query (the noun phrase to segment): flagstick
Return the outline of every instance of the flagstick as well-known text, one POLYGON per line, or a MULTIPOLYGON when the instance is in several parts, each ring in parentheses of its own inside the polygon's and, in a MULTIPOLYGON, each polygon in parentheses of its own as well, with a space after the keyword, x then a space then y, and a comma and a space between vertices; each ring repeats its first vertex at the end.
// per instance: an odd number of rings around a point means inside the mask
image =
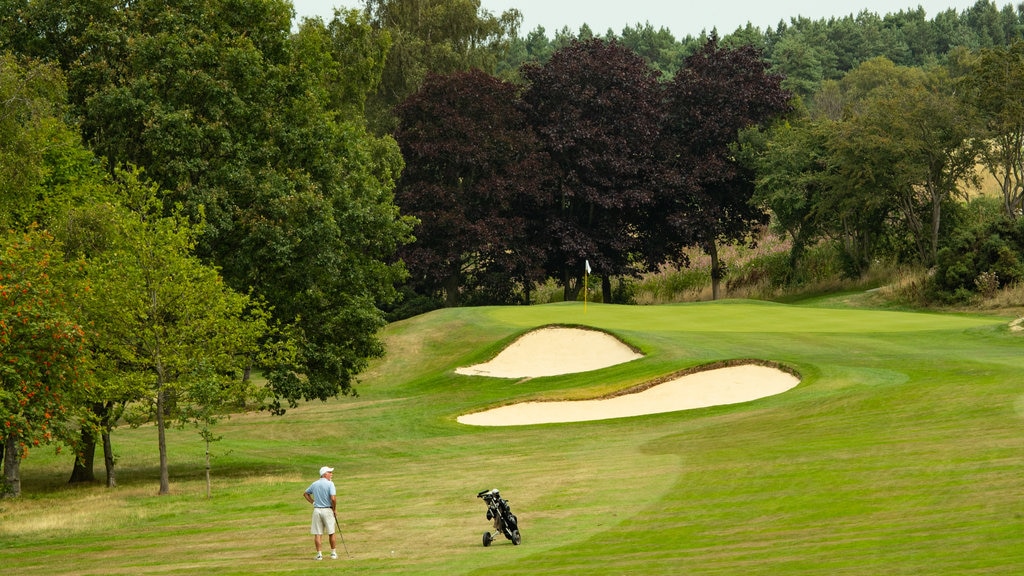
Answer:
POLYGON ((589 261, 588 258, 585 262, 584 270, 585 274, 584 293, 584 313, 586 313, 589 288, 589 285, 588 285, 590 269, 589 261))

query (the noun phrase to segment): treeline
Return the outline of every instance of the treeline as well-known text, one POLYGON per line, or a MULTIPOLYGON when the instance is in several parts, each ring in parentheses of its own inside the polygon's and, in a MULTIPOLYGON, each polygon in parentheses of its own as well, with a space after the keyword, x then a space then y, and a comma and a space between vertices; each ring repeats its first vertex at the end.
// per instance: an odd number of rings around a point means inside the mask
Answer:
POLYGON ((714 37, 677 42, 663 29, 656 35, 651 26, 597 39, 585 27, 577 38, 564 31, 548 42, 541 29, 511 42, 509 53, 526 62, 510 73, 433 76, 399 106, 397 138, 407 163, 395 197, 405 213, 420 217, 416 242, 400 251, 411 273, 409 285, 422 299, 411 310, 464 303, 529 303, 532 286, 553 277, 563 286, 565 299, 575 299, 588 263, 600 279, 604 301, 616 301, 610 278, 636 276, 682 260, 682 247, 700 247, 711 257, 713 296, 726 269, 716 256, 719 243, 751 241, 758 226, 769 222, 793 242, 788 268, 774 282, 795 283, 805 279, 800 266, 807 250, 825 243, 834 247, 846 276, 857 277, 878 261, 908 263, 935 269, 926 297, 945 302, 966 300, 979 291, 1010 285, 1024 278, 1024 235, 1016 223, 1021 209, 1021 10, 980 2, 960 15, 948 10, 927 22, 921 9, 880 18, 870 15, 824 21, 796 20, 773 31, 740 30, 721 40, 714 37), (1001 199, 971 198, 985 174, 1000 183, 1001 199), (788 89, 790 108, 779 104, 778 89, 788 89), (633 55, 630 66, 621 66, 619 52, 633 55))
MULTIPOLYGON (((767 214, 751 202, 754 191, 753 173, 735 154, 738 133, 762 125, 790 109, 790 96, 753 47, 723 49, 711 38, 668 83, 637 54, 618 42, 596 39, 572 42, 545 62, 520 68, 526 85, 520 86, 477 71, 428 77, 422 88, 399 106, 396 137, 407 163, 395 197, 403 212, 419 217, 416 242, 399 250, 411 274, 409 285, 421 294, 443 293, 448 307, 464 303, 529 302, 530 286, 554 277, 563 285, 566 300, 575 300, 589 267, 601 279, 605 301, 611 301, 611 279, 654 270, 666 262, 681 263, 684 246, 700 246, 715 260, 719 243, 743 241, 754 226, 767 223, 767 214)), ((716 290, 722 275, 713 272, 716 290)))
POLYGON ((732 31, 714 29, 697 36, 675 37, 668 28, 649 22, 625 27, 620 31, 596 31, 585 25, 575 32, 566 27, 550 32, 540 27, 512 39, 508 53, 497 66, 498 76, 513 75, 522 63, 542 61, 575 39, 601 38, 620 41, 641 56, 664 75, 670 76, 713 35, 719 36, 724 47, 750 45, 761 49, 773 72, 785 76, 784 87, 803 97, 816 92, 824 80, 837 80, 863 62, 881 56, 901 66, 919 67, 942 63, 954 49, 974 50, 1009 45, 1024 37, 1024 6, 980 0, 961 13, 951 7, 930 17, 921 6, 883 15, 867 11, 825 19, 798 17, 782 20, 773 28, 761 28, 749 24, 732 31))

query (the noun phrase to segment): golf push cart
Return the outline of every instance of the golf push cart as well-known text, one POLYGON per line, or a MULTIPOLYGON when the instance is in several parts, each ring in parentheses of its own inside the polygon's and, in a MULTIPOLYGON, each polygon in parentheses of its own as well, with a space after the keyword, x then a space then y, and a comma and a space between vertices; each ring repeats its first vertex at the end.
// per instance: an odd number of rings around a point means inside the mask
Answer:
POLYGON ((490 531, 484 533, 482 538, 483 546, 488 547, 498 534, 502 534, 515 545, 520 545, 521 539, 516 517, 511 511, 507 501, 501 497, 498 489, 483 490, 477 494, 477 498, 482 498, 488 507, 486 515, 487 519, 493 521, 495 531, 492 535, 490 531))

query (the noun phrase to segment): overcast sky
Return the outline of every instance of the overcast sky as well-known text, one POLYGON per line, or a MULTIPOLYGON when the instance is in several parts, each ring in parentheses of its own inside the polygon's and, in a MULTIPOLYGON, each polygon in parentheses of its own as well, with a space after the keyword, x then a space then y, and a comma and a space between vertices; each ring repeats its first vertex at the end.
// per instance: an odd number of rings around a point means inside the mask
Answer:
MULTIPOLYGON (((938 13, 950 8, 960 12, 975 4, 976 0, 705 0, 698 1, 673 0, 481 0, 482 8, 496 14, 515 7, 523 14, 522 34, 542 25, 550 38, 555 31, 567 25, 575 33, 584 22, 601 35, 610 28, 617 34, 625 27, 649 22, 656 28, 666 27, 678 38, 691 34, 695 36, 715 28, 724 36, 749 22, 762 29, 776 26, 778 22, 799 15, 814 19, 844 16, 866 10, 881 15, 919 6, 924 7, 929 21, 938 13)), ((298 17, 321 16, 327 21, 333 16, 333 7, 362 8, 365 3, 359 0, 292 0, 298 17)), ((1012 5, 1011 0, 997 0, 997 6, 1012 5)))

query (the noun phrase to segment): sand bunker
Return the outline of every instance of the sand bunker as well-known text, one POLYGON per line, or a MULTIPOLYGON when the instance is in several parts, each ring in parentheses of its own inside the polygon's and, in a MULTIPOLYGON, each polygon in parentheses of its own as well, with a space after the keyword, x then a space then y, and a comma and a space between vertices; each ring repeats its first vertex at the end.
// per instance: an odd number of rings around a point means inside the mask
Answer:
POLYGON ((482 426, 504 426, 587 421, 634 416, 745 402, 785 392, 799 384, 798 378, 788 372, 761 365, 741 365, 688 374, 636 393, 595 400, 547 402, 524 402, 457 417, 459 423, 482 426))
POLYGON ((531 331, 515 341, 489 362, 456 369, 457 374, 512 378, 540 377, 588 371, 607 367, 637 359, 642 356, 614 337, 604 332, 577 328, 551 327, 531 331))
MULTIPOLYGON (((554 402, 526 402, 457 417, 459 423, 483 426, 502 426, 587 421, 634 416, 745 402, 785 392, 799 384, 798 378, 788 372, 759 364, 747 364, 690 373, 635 393, 594 400, 554 402)), ((487 363, 456 369, 457 374, 480 375, 502 378, 527 378, 558 375, 594 370, 637 359, 642 356, 614 337, 604 332, 575 328, 552 327, 535 330, 524 335, 487 363)))

